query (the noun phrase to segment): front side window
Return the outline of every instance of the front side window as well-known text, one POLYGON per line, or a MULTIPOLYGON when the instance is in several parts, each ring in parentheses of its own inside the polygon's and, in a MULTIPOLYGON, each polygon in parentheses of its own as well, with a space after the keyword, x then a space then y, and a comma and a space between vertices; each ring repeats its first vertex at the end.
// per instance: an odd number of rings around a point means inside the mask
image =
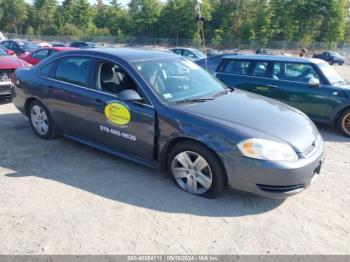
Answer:
POLYGON ((47 49, 42 49, 44 50, 40 50, 36 52, 32 55, 34 59, 35 58, 39 60, 42 60, 46 58, 48 56, 49 50, 47 49))
POLYGON ((58 63, 56 72, 55 77, 55 79, 65 82, 85 87, 87 86, 87 83, 89 74, 89 70, 91 62, 91 58, 81 57, 70 57, 68 58, 64 58, 58 63))
POLYGON ((96 86, 98 90, 103 91, 114 94, 117 94, 123 90, 132 89, 136 91, 139 91, 135 82, 123 68, 116 64, 103 61, 99 63, 97 73, 98 73, 96 86))
POLYGON ((296 82, 308 83, 311 78, 315 78, 320 80, 320 79, 317 73, 312 66, 313 65, 308 64, 294 63, 275 63, 273 69, 273 78, 277 80, 293 81, 296 82))
POLYGON ((227 62, 223 69, 223 72, 228 73, 242 75, 248 75, 249 71, 250 62, 248 61, 235 60, 231 60, 227 62))
POLYGON ((176 58, 172 59, 168 59, 147 61, 134 62, 134 65, 149 85, 158 95, 163 102, 176 102, 199 98, 209 98, 221 91, 225 90, 225 86, 196 64, 183 58, 176 58))

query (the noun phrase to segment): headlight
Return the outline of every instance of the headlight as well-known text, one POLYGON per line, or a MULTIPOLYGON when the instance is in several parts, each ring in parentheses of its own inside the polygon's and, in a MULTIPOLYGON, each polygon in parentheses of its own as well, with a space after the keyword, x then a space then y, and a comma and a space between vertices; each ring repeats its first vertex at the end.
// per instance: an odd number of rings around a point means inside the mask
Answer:
POLYGON ((251 158, 263 160, 278 161, 288 161, 297 160, 298 156, 291 146, 286 144, 273 141, 269 140, 254 138, 241 141, 238 145, 240 152, 245 156, 251 158))

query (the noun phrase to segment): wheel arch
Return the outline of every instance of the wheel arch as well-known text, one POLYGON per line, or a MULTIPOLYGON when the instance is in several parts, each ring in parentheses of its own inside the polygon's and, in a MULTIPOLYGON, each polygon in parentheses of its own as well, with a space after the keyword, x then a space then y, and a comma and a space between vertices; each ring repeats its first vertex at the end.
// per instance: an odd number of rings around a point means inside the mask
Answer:
POLYGON ((346 110, 350 110, 350 104, 347 105, 343 107, 339 110, 338 111, 335 115, 333 122, 333 125, 336 125, 339 119, 346 110))
POLYGON ((38 101, 39 102, 50 112, 48 109, 48 108, 39 98, 35 97, 28 97, 25 102, 24 107, 24 111, 27 117, 28 115, 29 117, 29 108, 30 104, 34 101, 38 101))
POLYGON ((214 150, 209 146, 205 143, 197 139, 189 137, 176 137, 171 140, 165 145, 160 153, 159 157, 160 163, 163 168, 165 168, 168 159, 172 148, 178 144, 184 142, 193 142, 206 148, 211 152, 212 152, 219 162, 224 172, 225 180, 225 185, 228 185, 228 180, 227 171, 223 161, 216 151, 214 150))

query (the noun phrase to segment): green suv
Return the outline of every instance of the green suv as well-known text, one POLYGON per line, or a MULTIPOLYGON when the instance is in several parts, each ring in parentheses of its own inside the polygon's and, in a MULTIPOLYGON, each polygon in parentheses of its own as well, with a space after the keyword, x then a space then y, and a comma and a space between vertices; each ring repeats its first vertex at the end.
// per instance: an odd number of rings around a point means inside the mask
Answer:
POLYGON ((350 137, 350 83, 346 82, 329 64, 322 60, 293 57, 281 56, 245 55, 228 55, 223 58, 216 71, 216 77, 229 86, 234 87, 279 100, 302 111, 316 122, 330 124, 335 126, 344 134, 350 137))

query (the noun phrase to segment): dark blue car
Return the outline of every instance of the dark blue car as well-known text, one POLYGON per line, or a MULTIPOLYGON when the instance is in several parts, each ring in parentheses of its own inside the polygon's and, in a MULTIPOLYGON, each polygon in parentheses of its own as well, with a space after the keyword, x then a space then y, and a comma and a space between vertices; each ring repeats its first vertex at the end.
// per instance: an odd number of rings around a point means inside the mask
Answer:
POLYGON ((226 186, 267 197, 286 197, 300 192, 307 187, 320 172, 323 159, 323 140, 313 123, 303 113, 276 101, 246 92, 227 88, 197 65, 186 59, 168 52, 150 51, 127 49, 91 49, 65 52, 52 56, 33 68, 16 70, 14 80, 13 101, 17 108, 27 116, 34 131, 39 137, 47 139, 60 135, 148 166, 159 167, 166 167, 178 186, 187 192, 211 198, 221 193, 226 186))

